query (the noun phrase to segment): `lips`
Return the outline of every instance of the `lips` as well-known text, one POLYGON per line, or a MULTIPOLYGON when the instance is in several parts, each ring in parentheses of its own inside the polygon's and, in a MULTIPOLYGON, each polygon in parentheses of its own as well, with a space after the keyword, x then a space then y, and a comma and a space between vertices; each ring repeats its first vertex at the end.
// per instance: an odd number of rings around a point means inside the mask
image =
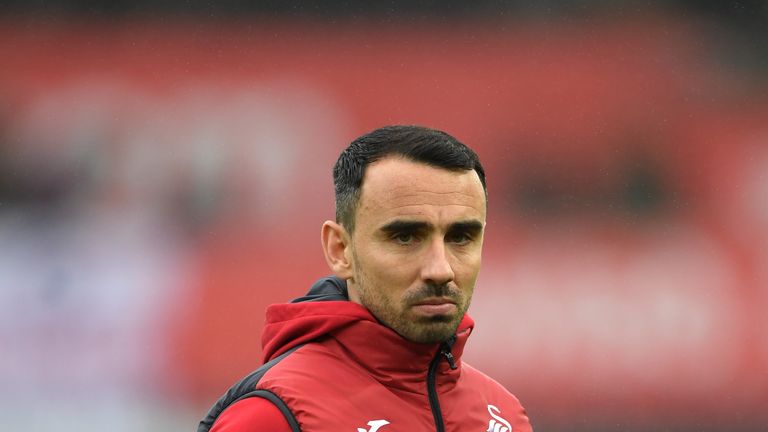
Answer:
POLYGON ((413 311, 418 314, 426 316, 443 316, 456 314, 457 306, 453 300, 446 298, 430 298, 428 299, 422 300, 412 306, 413 311))
POLYGON ((455 305, 455 301, 452 300, 448 298, 439 297, 441 298, 430 298, 423 300, 420 301, 414 304, 414 306, 429 305, 438 305, 451 304, 455 305))

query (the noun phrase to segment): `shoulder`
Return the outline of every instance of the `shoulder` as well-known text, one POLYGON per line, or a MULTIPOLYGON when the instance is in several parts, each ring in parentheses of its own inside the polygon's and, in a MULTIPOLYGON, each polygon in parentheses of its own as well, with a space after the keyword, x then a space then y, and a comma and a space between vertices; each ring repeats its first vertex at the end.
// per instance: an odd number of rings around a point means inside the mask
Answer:
POLYGON ((470 384, 476 388, 482 388, 485 392, 489 392, 493 394, 498 394, 504 396, 508 396, 517 400, 517 398, 508 391, 505 387, 489 376, 472 366, 466 363, 462 363, 462 379, 466 381, 466 384, 470 384))
MULTIPOLYGON (((290 425, 294 425, 295 421, 290 411, 279 397, 272 392, 261 388, 260 382, 267 373, 302 346, 297 346, 266 363, 231 387, 212 407, 198 426, 198 432, 207 432, 215 430, 213 426, 219 424, 224 413, 231 413, 230 409, 237 406, 236 412, 241 413, 236 417, 240 423, 243 412, 251 413, 251 410, 243 411, 243 407, 252 405, 268 407, 263 410, 257 410, 254 415, 262 415, 264 410, 269 411, 276 409, 290 425)), ((227 414, 228 421, 232 421, 231 414, 227 414)), ((229 431, 239 430, 241 429, 225 429, 229 431)))
POLYGON ((246 425, 260 425, 262 417, 277 410, 283 421, 288 421, 289 426, 299 429, 291 408, 298 399, 305 400, 302 396, 322 388, 322 386, 331 387, 336 384, 342 370, 348 366, 329 351, 324 343, 316 342, 300 345, 274 358, 232 386, 214 405, 200 424, 198 432, 215 432, 250 431, 246 425), (221 429, 220 424, 236 424, 237 426, 225 426, 232 429, 221 429), (316 370, 326 370, 319 375, 316 370))
POLYGON ((219 417, 212 427, 211 432, 291 432, 292 430, 283 413, 271 402, 265 399, 256 397, 252 397, 237 402, 228 407, 219 417))
POLYGON ((341 383, 350 384, 356 382, 362 382, 372 378, 361 368, 359 363, 351 360, 343 350, 333 340, 323 339, 304 345, 264 373, 256 387, 272 391, 286 401, 290 399, 291 392, 297 392, 301 394, 309 394, 326 389, 337 389, 341 383))
POLYGON ((468 364, 463 363, 462 368, 462 378, 465 388, 471 388, 481 392, 480 399, 484 401, 486 411, 489 416, 497 421, 507 420, 514 426, 511 430, 523 432, 532 430, 529 418, 525 409, 519 399, 501 384, 489 376, 468 364))

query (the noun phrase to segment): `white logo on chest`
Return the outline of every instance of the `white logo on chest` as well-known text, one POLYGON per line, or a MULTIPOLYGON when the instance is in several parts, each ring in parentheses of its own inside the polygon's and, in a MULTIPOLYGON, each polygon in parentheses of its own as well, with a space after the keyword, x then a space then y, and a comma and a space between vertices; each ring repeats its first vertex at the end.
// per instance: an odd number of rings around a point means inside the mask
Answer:
POLYGON ((372 420, 367 423, 369 427, 371 428, 367 430, 362 428, 358 428, 357 431, 360 432, 375 432, 382 427, 388 424, 390 424, 390 422, 386 420, 372 420))
POLYGON ((512 432, 512 427, 509 422, 505 419, 499 416, 500 410, 496 407, 492 405, 488 405, 488 412, 492 418, 489 423, 489 426, 486 432, 512 432))

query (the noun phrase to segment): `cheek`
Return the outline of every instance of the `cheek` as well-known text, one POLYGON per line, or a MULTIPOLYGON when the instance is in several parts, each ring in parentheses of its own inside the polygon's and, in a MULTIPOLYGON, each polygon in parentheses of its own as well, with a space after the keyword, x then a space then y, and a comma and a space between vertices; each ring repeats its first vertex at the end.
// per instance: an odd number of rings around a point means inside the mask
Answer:
POLYGON ((418 278, 418 266, 414 260, 407 261, 391 260, 380 261, 375 268, 376 277, 381 283, 382 289, 394 295, 409 288, 418 278))
POLYGON ((479 254, 475 255, 469 256, 463 256, 455 261, 453 269, 454 271, 455 278, 464 289, 470 289, 473 285, 478 276, 481 265, 481 258, 479 254))
POLYGON ((368 289, 374 289, 382 296, 392 298, 400 297, 405 292, 417 284, 419 272, 418 259, 405 259, 395 254, 387 254, 380 251, 373 253, 369 253, 372 251, 366 251, 365 255, 359 257, 360 259, 357 265, 359 274, 364 278, 368 289))
POLYGON ((468 306, 474 290, 479 273, 480 267, 480 260, 479 257, 474 259, 466 261, 462 261, 454 270, 455 279, 453 279, 464 297, 464 299, 467 303, 466 306, 468 306))

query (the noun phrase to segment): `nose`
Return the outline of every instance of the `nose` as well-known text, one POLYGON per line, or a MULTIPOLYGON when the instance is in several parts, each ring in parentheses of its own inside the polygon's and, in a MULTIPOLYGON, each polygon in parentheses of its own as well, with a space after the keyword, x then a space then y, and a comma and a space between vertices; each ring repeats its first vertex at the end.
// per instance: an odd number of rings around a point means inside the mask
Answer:
POLYGON ((453 281, 454 277, 454 273, 451 265, 448 259, 446 247, 442 239, 435 239, 426 252, 422 268, 422 280, 425 282, 440 285, 453 281))

